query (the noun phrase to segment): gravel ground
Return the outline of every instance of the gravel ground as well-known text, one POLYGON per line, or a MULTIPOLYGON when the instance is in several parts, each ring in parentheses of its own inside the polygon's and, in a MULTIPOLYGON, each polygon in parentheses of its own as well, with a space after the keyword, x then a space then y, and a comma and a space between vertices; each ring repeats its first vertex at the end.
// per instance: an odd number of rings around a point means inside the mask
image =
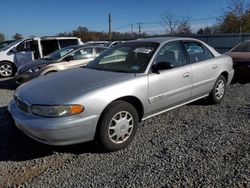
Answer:
POLYGON ((94 143, 89 143, 63 147, 53 147, 41 144, 28 138, 16 129, 6 116, 6 105, 12 97, 16 86, 9 79, 0 81, 0 126, 0 187, 10 186, 37 187, 250 187, 250 82, 230 84, 225 99, 222 104, 210 106, 203 101, 199 101, 179 108, 147 120, 141 123, 133 143, 127 149, 111 153, 105 153, 94 143))

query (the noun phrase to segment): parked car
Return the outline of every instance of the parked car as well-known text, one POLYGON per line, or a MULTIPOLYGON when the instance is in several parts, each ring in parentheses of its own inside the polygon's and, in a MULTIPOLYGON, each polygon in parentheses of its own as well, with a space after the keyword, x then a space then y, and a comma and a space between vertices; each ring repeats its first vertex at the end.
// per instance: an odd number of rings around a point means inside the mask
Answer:
POLYGON ((235 73, 238 75, 250 76, 250 40, 247 40, 237 45, 228 52, 227 55, 231 56, 233 60, 233 66, 235 70, 235 73))
POLYGON ((72 46, 64 48, 61 49, 41 59, 31 62, 20 67, 17 71, 16 76, 15 74, 15 79, 18 84, 21 84, 30 80, 38 77, 68 69, 83 66, 85 65, 101 54, 104 51, 108 49, 109 48, 101 47, 95 47, 78 45, 76 46, 72 46))
POLYGON ((15 41, 16 40, 8 40, 6 41, 0 42, 0 52, 1 50, 1 49, 15 41))
POLYGON ((43 79, 39 78, 29 82, 17 88, 13 99, 7 108, 12 115, 16 125, 19 129, 32 138, 40 142, 51 145, 66 145, 89 141, 97 139, 106 150, 112 151, 124 148, 132 141, 138 127, 138 122, 196 100, 206 97, 214 104, 221 102, 224 97, 227 85, 231 82, 234 72, 232 65, 232 60, 229 56, 219 54, 211 47, 199 40, 188 38, 150 38, 126 42, 104 52, 84 68, 72 69, 49 75, 43 79), (191 45, 196 45, 195 51, 189 50, 191 45))
POLYGON ((85 42, 85 46, 101 46, 110 48, 115 46, 123 42, 124 41, 109 41, 111 42, 105 41, 90 41, 86 43, 85 42))
POLYGON ((42 38, 31 38, 18 40, 8 45, 1 49, 0 54, 0 77, 7 77, 14 76, 15 73, 18 67, 22 64, 29 61, 38 59, 43 57, 59 49, 69 46, 75 45, 79 45, 83 44, 80 40, 79 38, 73 37, 44 37, 42 38))

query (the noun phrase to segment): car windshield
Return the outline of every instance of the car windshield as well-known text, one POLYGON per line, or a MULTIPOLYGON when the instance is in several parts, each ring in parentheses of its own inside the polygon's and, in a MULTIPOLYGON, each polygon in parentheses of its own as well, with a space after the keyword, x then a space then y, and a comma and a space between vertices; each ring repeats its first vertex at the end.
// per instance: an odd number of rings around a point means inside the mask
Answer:
POLYGON ((75 47, 66 47, 68 48, 64 48, 56 51, 48 55, 41 59, 46 60, 51 60, 53 61, 61 59, 63 57, 71 52, 77 48, 75 47))
POLYGON ((115 47, 103 53, 94 60, 87 65, 86 68, 101 70, 106 71, 116 72, 137 73, 144 73, 152 56, 156 50, 159 45, 158 43, 148 42, 130 42, 128 43, 124 43, 121 45, 115 47))
POLYGON ((24 39, 20 39, 20 40, 15 41, 7 45, 3 48, 2 47, 1 51, 9 50, 8 49, 22 41, 24 39))
POLYGON ((232 49, 232 52, 250 52, 250 41, 246 41, 248 42, 244 42, 238 45, 232 49))

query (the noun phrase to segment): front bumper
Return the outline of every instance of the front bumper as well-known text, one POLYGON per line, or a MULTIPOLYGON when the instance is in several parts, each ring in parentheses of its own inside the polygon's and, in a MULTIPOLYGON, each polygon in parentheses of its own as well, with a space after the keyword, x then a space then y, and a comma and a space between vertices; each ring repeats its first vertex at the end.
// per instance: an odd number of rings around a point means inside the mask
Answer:
POLYGON ((20 130, 30 137, 42 143, 50 145, 68 145, 90 141, 94 139, 97 124, 99 116, 95 115, 84 117, 80 114, 72 116, 63 117, 57 118, 47 118, 36 116, 30 113, 26 113, 17 108, 17 107, 13 99, 8 106, 8 110, 11 114, 18 129, 20 130))

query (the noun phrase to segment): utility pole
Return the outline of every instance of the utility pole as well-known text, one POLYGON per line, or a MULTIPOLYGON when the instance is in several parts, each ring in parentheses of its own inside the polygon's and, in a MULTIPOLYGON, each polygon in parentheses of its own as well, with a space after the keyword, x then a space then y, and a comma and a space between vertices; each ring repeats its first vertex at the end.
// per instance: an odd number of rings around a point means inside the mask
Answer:
POLYGON ((133 33, 133 24, 131 24, 131 33, 133 33))
POLYGON ((243 21, 243 16, 241 12, 240 19, 240 29, 239 38, 239 42, 242 42, 242 21, 243 23, 242 19, 243 21))
POLYGON ((142 28, 141 23, 138 23, 139 34, 139 38, 141 36, 142 28))
POLYGON ((112 31, 111 29, 112 25, 111 27, 112 20, 110 12, 109 14, 109 40, 113 39, 112 38, 112 31))

